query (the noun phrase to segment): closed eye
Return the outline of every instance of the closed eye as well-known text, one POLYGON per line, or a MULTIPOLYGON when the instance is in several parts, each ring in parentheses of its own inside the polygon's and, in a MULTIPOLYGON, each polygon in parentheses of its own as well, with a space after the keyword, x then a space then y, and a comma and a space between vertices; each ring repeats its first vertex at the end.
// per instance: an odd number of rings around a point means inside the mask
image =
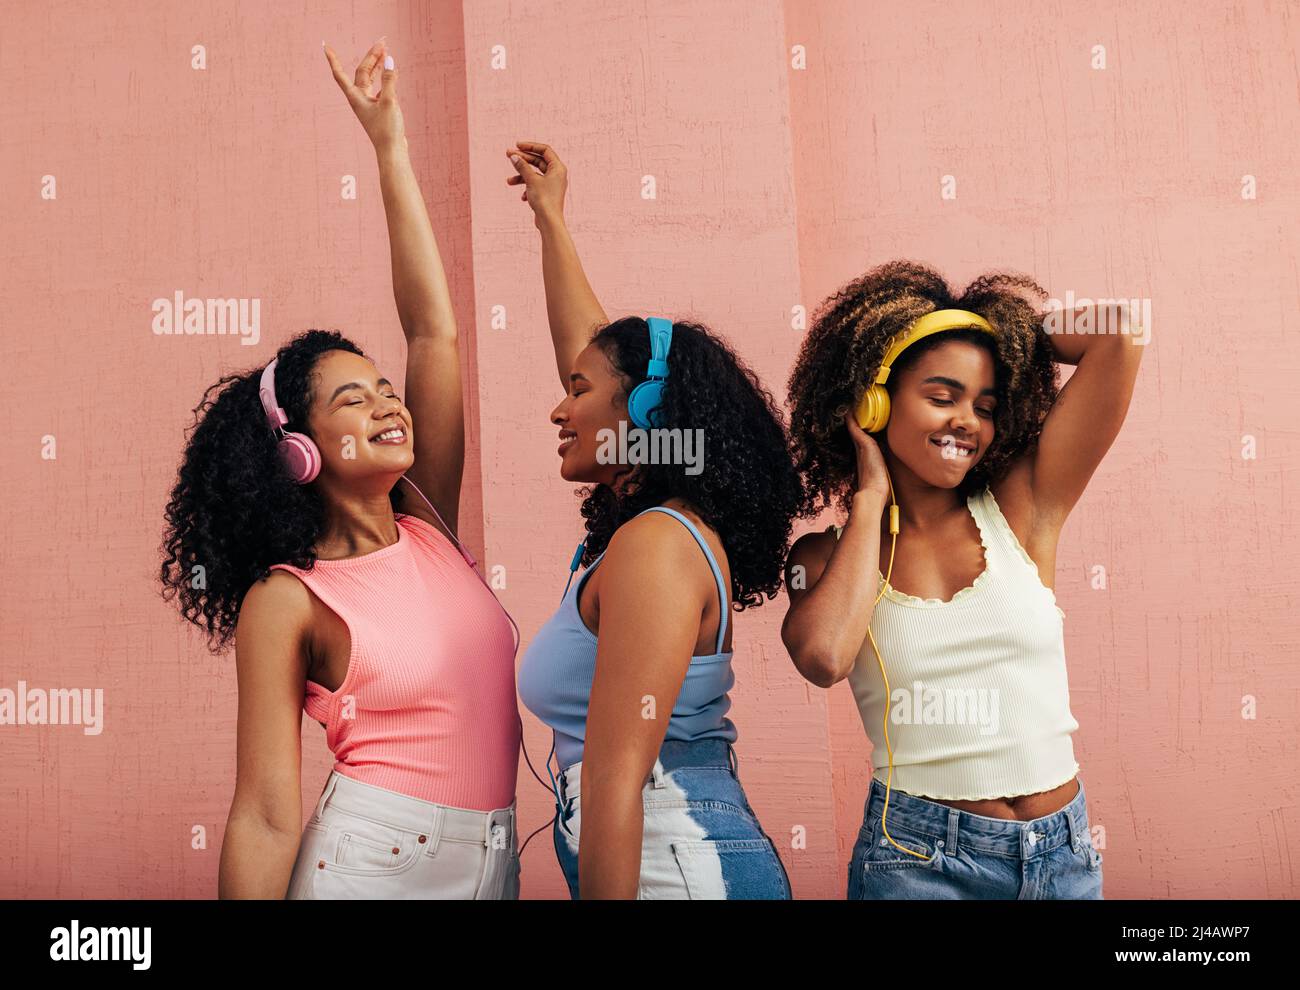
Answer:
MULTIPOLYGON (((352 405, 361 404, 365 401, 359 398, 349 401, 344 405, 352 405)), ((390 395, 384 395, 383 397, 397 400, 400 402, 400 397, 395 394, 390 395)))
MULTIPOLYGON (((932 397, 930 401, 940 405, 953 405, 952 400, 941 399, 932 397)), ((995 412, 991 409, 977 407, 977 412, 988 417, 992 417, 995 412)))

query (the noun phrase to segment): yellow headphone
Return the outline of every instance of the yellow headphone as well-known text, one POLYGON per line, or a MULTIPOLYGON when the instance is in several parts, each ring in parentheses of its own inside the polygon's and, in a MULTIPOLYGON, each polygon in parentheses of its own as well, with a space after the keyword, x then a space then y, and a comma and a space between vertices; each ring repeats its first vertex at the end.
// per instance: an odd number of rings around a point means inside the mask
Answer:
MULTIPOLYGON (((955 309, 932 311, 914 321, 905 331, 891 339, 874 382, 865 392, 857 407, 855 414, 859 426, 867 433, 879 432, 887 426, 890 410, 890 399, 884 385, 888 379, 893 363, 908 346, 923 338, 942 331, 966 328, 978 328, 996 337, 996 331, 985 319, 971 312, 955 309)), ((893 768, 892 747, 889 740, 890 687, 880 654, 869 624, 868 635, 877 658, 885 688, 883 730, 889 760, 885 801, 882 811, 882 830, 889 843, 907 854, 923 859, 929 857, 898 844, 889 834, 886 823, 893 768)), ((899 508, 894 497, 892 482, 886 469, 890 495, 890 519, 891 547, 889 564, 882 587, 873 604, 873 610, 889 587, 899 525, 899 508)))
POLYGON ((996 332, 985 319, 971 312, 955 309, 945 309, 931 312, 917 319, 907 329, 890 339, 874 382, 864 393, 856 409, 856 420, 866 433, 882 431, 889 420, 890 398, 884 386, 888 379, 894 362, 907 347, 930 335, 948 330, 968 328, 980 329, 996 337, 996 332))

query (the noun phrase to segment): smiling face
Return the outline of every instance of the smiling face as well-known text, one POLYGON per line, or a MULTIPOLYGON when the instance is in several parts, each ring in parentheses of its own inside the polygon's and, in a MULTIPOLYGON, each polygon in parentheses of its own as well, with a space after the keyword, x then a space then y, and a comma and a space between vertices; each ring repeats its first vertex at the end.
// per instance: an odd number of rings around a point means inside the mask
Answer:
POLYGON ((956 488, 973 466, 983 458, 994 438, 993 414, 996 404, 993 357, 984 348, 966 341, 954 340, 931 348, 892 380, 890 417, 884 433, 889 452, 920 479, 934 487, 956 488))
POLYGON ((563 480, 582 483, 613 485, 618 475, 626 470, 626 466, 599 463, 596 455, 601 445, 600 430, 613 430, 616 436, 620 420, 627 420, 627 394, 622 380, 597 344, 589 344, 575 359, 569 378, 569 392, 550 414, 550 421, 559 427, 560 474, 563 480))
POLYGON ((322 458, 321 475, 346 480, 382 475, 402 475, 414 463, 414 438, 411 416, 391 385, 368 359, 348 351, 332 350, 321 355, 312 371, 313 395, 309 418, 311 431, 322 458))

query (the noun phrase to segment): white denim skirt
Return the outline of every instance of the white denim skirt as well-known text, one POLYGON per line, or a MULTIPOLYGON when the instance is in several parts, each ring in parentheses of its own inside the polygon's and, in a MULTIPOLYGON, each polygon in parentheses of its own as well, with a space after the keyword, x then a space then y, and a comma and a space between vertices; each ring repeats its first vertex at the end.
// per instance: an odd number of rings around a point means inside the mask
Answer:
POLYGON ((315 810, 305 827, 285 899, 518 899, 520 865, 517 848, 515 804, 488 812, 441 805, 354 780, 332 770, 315 810))

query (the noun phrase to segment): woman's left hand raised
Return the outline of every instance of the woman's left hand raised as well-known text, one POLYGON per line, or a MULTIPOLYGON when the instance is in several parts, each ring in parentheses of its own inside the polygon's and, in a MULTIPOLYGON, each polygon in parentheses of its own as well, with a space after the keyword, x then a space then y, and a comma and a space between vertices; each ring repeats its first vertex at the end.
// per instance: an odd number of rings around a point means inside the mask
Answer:
POLYGON ((397 71, 385 59, 386 42, 382 39, 372 46, 357 66, 353 79, 349 80, 335 52, 327 44, 323 47, 333 75, 377 151, 393 147, 404 148, 406 143, 403 118, 397 99, 396 90, 397 71), (382 70, 380 91, 372 96, 370 91, 381 60, 386 61, 386 67, 382 70))

